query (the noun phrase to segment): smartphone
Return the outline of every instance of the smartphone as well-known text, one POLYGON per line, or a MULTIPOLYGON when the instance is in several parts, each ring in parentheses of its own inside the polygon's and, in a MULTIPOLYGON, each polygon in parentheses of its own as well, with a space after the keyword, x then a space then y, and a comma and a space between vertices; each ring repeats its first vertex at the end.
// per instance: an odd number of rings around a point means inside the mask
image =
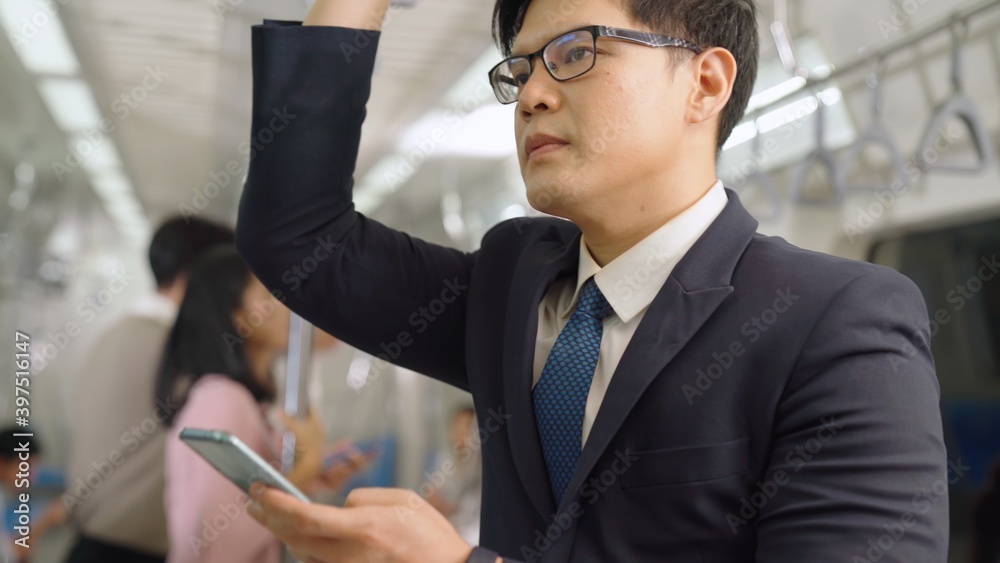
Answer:
POLYGON ((192 428, 184 428, 180 433, 180 439, 231 481, 248 494, 251 485, 255 482, 262 482, 292 495, 305 502, 310 502, 309 498, 300 491, 279 472, 237 437, 227 432, 192 428))

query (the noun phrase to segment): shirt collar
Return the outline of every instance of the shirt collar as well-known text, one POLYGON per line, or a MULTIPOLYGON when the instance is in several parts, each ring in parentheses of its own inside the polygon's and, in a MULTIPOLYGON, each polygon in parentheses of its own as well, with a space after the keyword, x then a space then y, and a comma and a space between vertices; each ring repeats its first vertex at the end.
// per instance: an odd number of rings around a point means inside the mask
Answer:
POLYGON ((717 181, 698 201, 602 268, 596 263, 586 245, 584 237, 580 238, 579 261, 576 287, 571 304, 574 309, 583 285, 591 276, 622 322, 626 323, 648 307, 677 264, 723 210, 727 203, 728 197, 721 181, 717 181))

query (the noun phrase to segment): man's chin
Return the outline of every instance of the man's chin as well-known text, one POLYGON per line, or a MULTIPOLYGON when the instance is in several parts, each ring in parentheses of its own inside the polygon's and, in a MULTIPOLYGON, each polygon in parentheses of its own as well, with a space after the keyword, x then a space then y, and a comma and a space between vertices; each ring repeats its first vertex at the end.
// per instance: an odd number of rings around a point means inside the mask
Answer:
POLYGON ((568 212, 566 208, 572 198, 567 196, 567 187, 559 183, 551 183, 530 185, 527 189, 526 196, 528 202, 533 209, 546 214, 562 217, 568 212))

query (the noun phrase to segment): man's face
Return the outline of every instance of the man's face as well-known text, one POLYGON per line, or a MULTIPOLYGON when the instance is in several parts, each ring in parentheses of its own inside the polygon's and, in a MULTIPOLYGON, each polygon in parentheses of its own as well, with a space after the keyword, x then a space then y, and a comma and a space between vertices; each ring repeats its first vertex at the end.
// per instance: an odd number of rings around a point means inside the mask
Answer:
MULTIPOLYGON (((674 167, 675 149, 683 141, 685 109, 692 87, 689 73, 682 72, 690 63, 674 66, 669 48, 653 48, 618 40, 598 38, 596 66, 586 74, 563 83, 553 79, 536 58, 529 81, 524 85, 515 109, 515 131, 522 176, 526 184, 528 201, 539 211, 571 219, 581 214, 592 214, 604 205, 641 204, 649 183, 674 167), (569 143, 553 150, 552 146, 528 157, 525 150, 530 135, 545 134, 562 139, 569 143)), ((512 50, 513 55, 532 53, 562 33, 587 25, 601 25, 646 31, 654 31, 632 20, 617 0, 532 0, 512 50)))

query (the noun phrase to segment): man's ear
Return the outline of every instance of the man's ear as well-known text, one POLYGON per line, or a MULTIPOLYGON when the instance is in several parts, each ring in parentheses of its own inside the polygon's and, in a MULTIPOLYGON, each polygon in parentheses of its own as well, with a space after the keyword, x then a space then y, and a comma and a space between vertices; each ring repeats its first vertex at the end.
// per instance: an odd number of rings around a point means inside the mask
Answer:
POLYGON ((730 98, 737 74, 737 66, 734 56, 727 50, 720 47, 714 47, 704 51, 691 60, 693 84, 694 88, 691 94, 686 115, 687 122, 695 124, 709 121, 722 112, 730 98))

